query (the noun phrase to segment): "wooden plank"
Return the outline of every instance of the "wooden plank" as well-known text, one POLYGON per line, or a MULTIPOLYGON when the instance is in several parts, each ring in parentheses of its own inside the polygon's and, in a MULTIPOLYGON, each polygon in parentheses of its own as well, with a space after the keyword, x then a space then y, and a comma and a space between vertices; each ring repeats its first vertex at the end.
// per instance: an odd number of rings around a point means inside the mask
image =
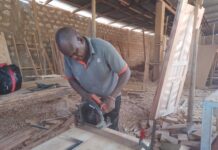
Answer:
POLYGON ((9 53, 5 37, 3 32, 1 32, 0 35, 0 65, 2 63, 11 64, 12 63, 9 53))
POLYGON ((187 134, 178 134, 177 136, 179 141, 188 141, 188 137, 187 134))
POLYGON ((205 88, 206 86, 206 82, 209 75, 210 70, 212 66, 213 61, 216 53, 218 49, 218 45, 200 45, 198 51, 197 66, 196 83, 196 87, 199 88, 205 88), (203 60, 205 61, 202 61, 203 60))
POLYGON ((27 53, 32 65, 36 76, 38 76, 39 75, 37 70, 36 67, 35 63, 34 62, 31 54, 29 48, 25 39, 24 40, 25 46, 27 53))
POLYGON ((55 51, 54 45, 53 44, 52 39, 50 36, 49 43, 51 48, 52 58, 53 65, 55 73, 57 73, 57 69, 58 71, 57 66, 57 57, 55 51))
POLYGON ((137 142, 132 145, 129 147, 125 144, 130 140, 125 140, 126 137, 125 134, 117 132, 118 131, 111 131, 114 133, 112 133, 108 130, 100 130, 98 129, 97 128, 95 132, 93 128, 86 129, 74 127, 75 128, 73 128, 54 138, 32 149, 35 150, 45 150, 54 148, 59 150, 64 149, 66 149, 73 145, 74 145, 73 139, 79 140, 83 142, 78 146, 74 148, 78 150, 83 150, 87 149, 91 150, 95 150, 99 149, 104 150, 110 150, 108 149, 115 150, 134 150, 139 147, 138 146, 138 139, 137 139, 133 137, 137 142), (119 140, 117 140, 114 132, 115 132, 123 136, 119 136, 119 140), (115 135, 111 137, 112 138, 104 135, 109 135, 115 135), (120 138, 122 142, 123 140, 124 142, 125 143, 120 143, 120 138))
POLYGON ((37 50, 37 54, 39 61, 41 71, 42 69, 43 71, 42 60, 41 59, 39 50, 38 45, 37 43, 35 34, 33 34, 33 40, 35 44, 35 46, 37 50))
POLYGON ((145 91, 146 87, 146 83, 145 85, 146 81, 150 80, 149 79, 149 64, 148 66, 149 62, 149 51, 147 47, 146 48, 145 39, 145 32, 144 34, 145 30, 143 30, 143 35, 142 39, 143 37, 143 42, 144 56, 144 66, 143 81, 143 88, 145 91))
MULTIPOLYGON (((28 91, 25 91, 25 93, 16 93, 9 95, 5 96, 1 96, 0 107, 0 112, 5 112, 6 110, 10 110, 14 108, 15 106, 17 107, 26 105, 26 106, 31 104, 31 105, 39 103, 39 102, 52 101, 58 98, 63 98, 63 96, 70 95, 72 94, 72 89, 70 88, 57 88, 53 89, 49 89, 41 91, 35 92, 31 93, 33 92, 28 93, 28 91)), ((78 98, 79 100, 79 97, 78 98)))
POLYGON ((42 50, 44 61, 44 65, 43 63, 44 67, 44 72, 46 75, 46 68, 45 70, 46 66, 46 60, 50 69, 51 68, 52 75, 54 73, 52 65, 48 56, 47 52, 43 46, 42 35, 41 37, 41 32, 38 21, 37 16, 38 16, 38 12, 36 8, 36 4, 35 0, 33 0, 32 3, 33 12, 34 20, 36 28, 36 29, 38 36, 40 49, 42 50))
POLYGON ((92 6, 92 35, 91 33, 92 37, 94 37, 95 39, 96 35, 96 19, 95 21, 96 17, 96 0, 92 0, 92 4, 91 2, 92 6))
POLYGON ((34 147, 35 147, 40 144, 41 144, 49 139, 54 137, 62 133, 68 129, 69 129, 71 125, 74 121, 75 120, 74 116, 73 116, 69 118, 62 124, 61 125, 59 124, 54 125, 53 127, 41 134, 35 136, 34 138, 37 139, 35 142, 25 147, 24 150, 28 150, 33 148, 34 147), (53 132, 56 128, 60 128, 58 130, 53 133, 53 132))
POLYGON ((31 129, 24 129, 26 130, 21 130, 14 133, 0 140, 0 149, 3 150, 10 150, 15 147, 22 143, 28 139, 32 136, 31 133, 35 130, 31 129))
POLYGON ((17 59, 18 65, 20 69, 21 75, 23 77, 22 69, 19 56, 18 52, 17 47, 16 41, 14 35, 12 35, 13 45, 14 43, 15 52, 17 59))
MULTIPOLYGON (((178 103, 181 96, 186 75, 188 67, 189 58, 191 41, 192 41, 192 35, 194 20, 194 7, 188 4, 186 0, 180 2, 178 6, 176 17, 175 17, 173 26, 168 46, 168 50, 166 54, 160 79, 159 83, 154 99, 152 106, 151 118, 158 118, 169 114, 177 110, 178 103), (173 80, 168 80, 173 78, 177 79, 181 79, 176 82, 173 80), (177 65, 182 64, 184 65, 177 65), (186 63, 183 62, 186 61, 186 63)), ((200 11, 204 11, 203 7, 200 11)), ((199 17, 200 21, 202 17, 199 17)))
POLYGON ((117 141, 115 142, 128 146, 130 148, 135 148, 138 142, 138 139, 132 136, 118 132, 114 130, 108 128, 104 128, 100 130, 96 128, 88 126, 82 126, 81 129, 83 129, 87 131, 91 132, 100 136, 105 137, 109 139, 113 139, 113 141, 117 141))

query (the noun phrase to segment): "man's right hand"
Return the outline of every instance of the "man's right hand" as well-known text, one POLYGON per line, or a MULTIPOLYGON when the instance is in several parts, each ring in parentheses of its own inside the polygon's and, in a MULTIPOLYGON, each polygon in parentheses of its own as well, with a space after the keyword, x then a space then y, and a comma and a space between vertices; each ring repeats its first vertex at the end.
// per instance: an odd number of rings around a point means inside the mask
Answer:
POLYGON ((82 97, 89 100, 91 100, 95 101, 97 105, 99 105, 101 109, 104 113, 108 113, 114 109, 115 107, 115 99, 113 97, 109 97, 105 99, 105 102, 102 101, 101 98, 94 94, 87 94, 82 97))
POLYGON ((108 113, 112 111, 114 108, 115 110, 115 98, 111 97, 107 97, 105 101, 101 106, 101 109, 105 112, 103 113, 108 113))

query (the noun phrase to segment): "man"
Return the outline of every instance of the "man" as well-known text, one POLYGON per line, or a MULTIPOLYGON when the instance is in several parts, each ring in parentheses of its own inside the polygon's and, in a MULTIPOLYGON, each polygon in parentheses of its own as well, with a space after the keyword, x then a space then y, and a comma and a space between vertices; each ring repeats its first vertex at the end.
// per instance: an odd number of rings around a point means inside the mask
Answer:
POLYGON ((118 120, 121 101, 121 90, 126 84, 130 77, 131 72, 127 64, 118 53, 114 47, 108 42, 98 38, 88 38, 82 36, 71 27, 64 27, 59 29, 56 33, 56 42, 59 49, 64 55, 65 74, 72 88, 79 93, 84 100, 91 99, 95 99, 99 97, 104 100, 104 113, 105 113, 104 117, 108 117, 111 119, 112 125, 109 127, 118 131, 118 120))

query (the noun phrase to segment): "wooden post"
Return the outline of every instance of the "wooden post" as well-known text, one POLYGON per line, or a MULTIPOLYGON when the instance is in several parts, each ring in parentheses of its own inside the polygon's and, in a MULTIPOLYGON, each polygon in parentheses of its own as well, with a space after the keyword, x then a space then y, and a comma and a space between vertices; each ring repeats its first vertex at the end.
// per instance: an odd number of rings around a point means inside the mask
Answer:
POLYGON ((143 42, 144 56, 144 71, 143 86, 144 91, 145 89, 146 85, 145 87, 146 82, 148 79, 148 70, 149 72, 148 67, 149 67, 148 64, 148 60, 149 54, 148 56, 148 51, 145 44, 145 32, 144 34, 145 30, 143 28, 143 34, 142 39, 143 37, 143 42))
POLYGON ((36 76, 38 76, 39 75, 36 67, 31 54, 27 43, 25 39, 24 38, 24 42, 26 50, 32 64, 33 68, 34 71, 36 76))
POLYGON ((196 82, 196 77, 197 59, 198 50, 199 40, 199 36, 200 32, 199 28, 195 28, 197 27, 198 13, 200 7, 200 3, 199 0, 196 0, 195 4, 194 13, 194 23, 193 28, 192 45, 192 57, 191 72, 191 76, 190 87, 188 103, 188 109, 187 122, 188 128, 192 126, 193 122, 193 106, 195 94, 196 82))
POLYGON ((39 60, 40 68, 41 72, 43 72, 43 70, 42 61, 43 61, 40 56, 38 45, 36 39, 35 33, 33 33, 33 40, 37 51, 37 55, 39 60))
POLYGON ((213 28, 212 41, 212 45, 214 45, 214 40, 215 28, 215 23, 213 24, 213 28))
POLYGON ((217 63, 217 59, 218 57, 216 52, 214 59, 211 69, 209 77, 209 85, 210 87, 213 83, 214 74, 216 69, 217 63))
POLYGON ((95 22, 96 16, 96 0, 92 0, 92 37, 96 37, 96 20, 95 22))
POLYGON ((16 58, 17 56, 18 66, 19 66, 22 77, 23 77, 22 68, 20 61, 20 60, 17 48, 16 41, 14 35, 12 35, 12 38, 15 50, 16 58))
POLYGON ((152 73, 152 81, 156 81, 159 77, 160 67, 160 62, 162 61, 163 53, 163 38, 164 26, 165 8, 165 4, 164 2, 159 0, 156 4, 156 9, 155 26, 155 47, 153 52, 152 53, 151 65, 153 66, 152 73))

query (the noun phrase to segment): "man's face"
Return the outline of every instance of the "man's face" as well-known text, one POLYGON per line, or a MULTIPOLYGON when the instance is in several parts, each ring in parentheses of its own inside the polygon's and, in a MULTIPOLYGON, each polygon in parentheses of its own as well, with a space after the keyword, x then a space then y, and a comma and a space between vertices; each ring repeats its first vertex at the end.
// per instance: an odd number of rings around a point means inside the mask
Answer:
POLYGON ((85 46, 85 42, 83 38, 79 37, 77 37, 75 36, 71 41, 65 42, 64 41, 63 47, 63 51, 64 55, 68 56, 73 59, 79 61, 80 61, 84 60, 86 53, 85 46))

